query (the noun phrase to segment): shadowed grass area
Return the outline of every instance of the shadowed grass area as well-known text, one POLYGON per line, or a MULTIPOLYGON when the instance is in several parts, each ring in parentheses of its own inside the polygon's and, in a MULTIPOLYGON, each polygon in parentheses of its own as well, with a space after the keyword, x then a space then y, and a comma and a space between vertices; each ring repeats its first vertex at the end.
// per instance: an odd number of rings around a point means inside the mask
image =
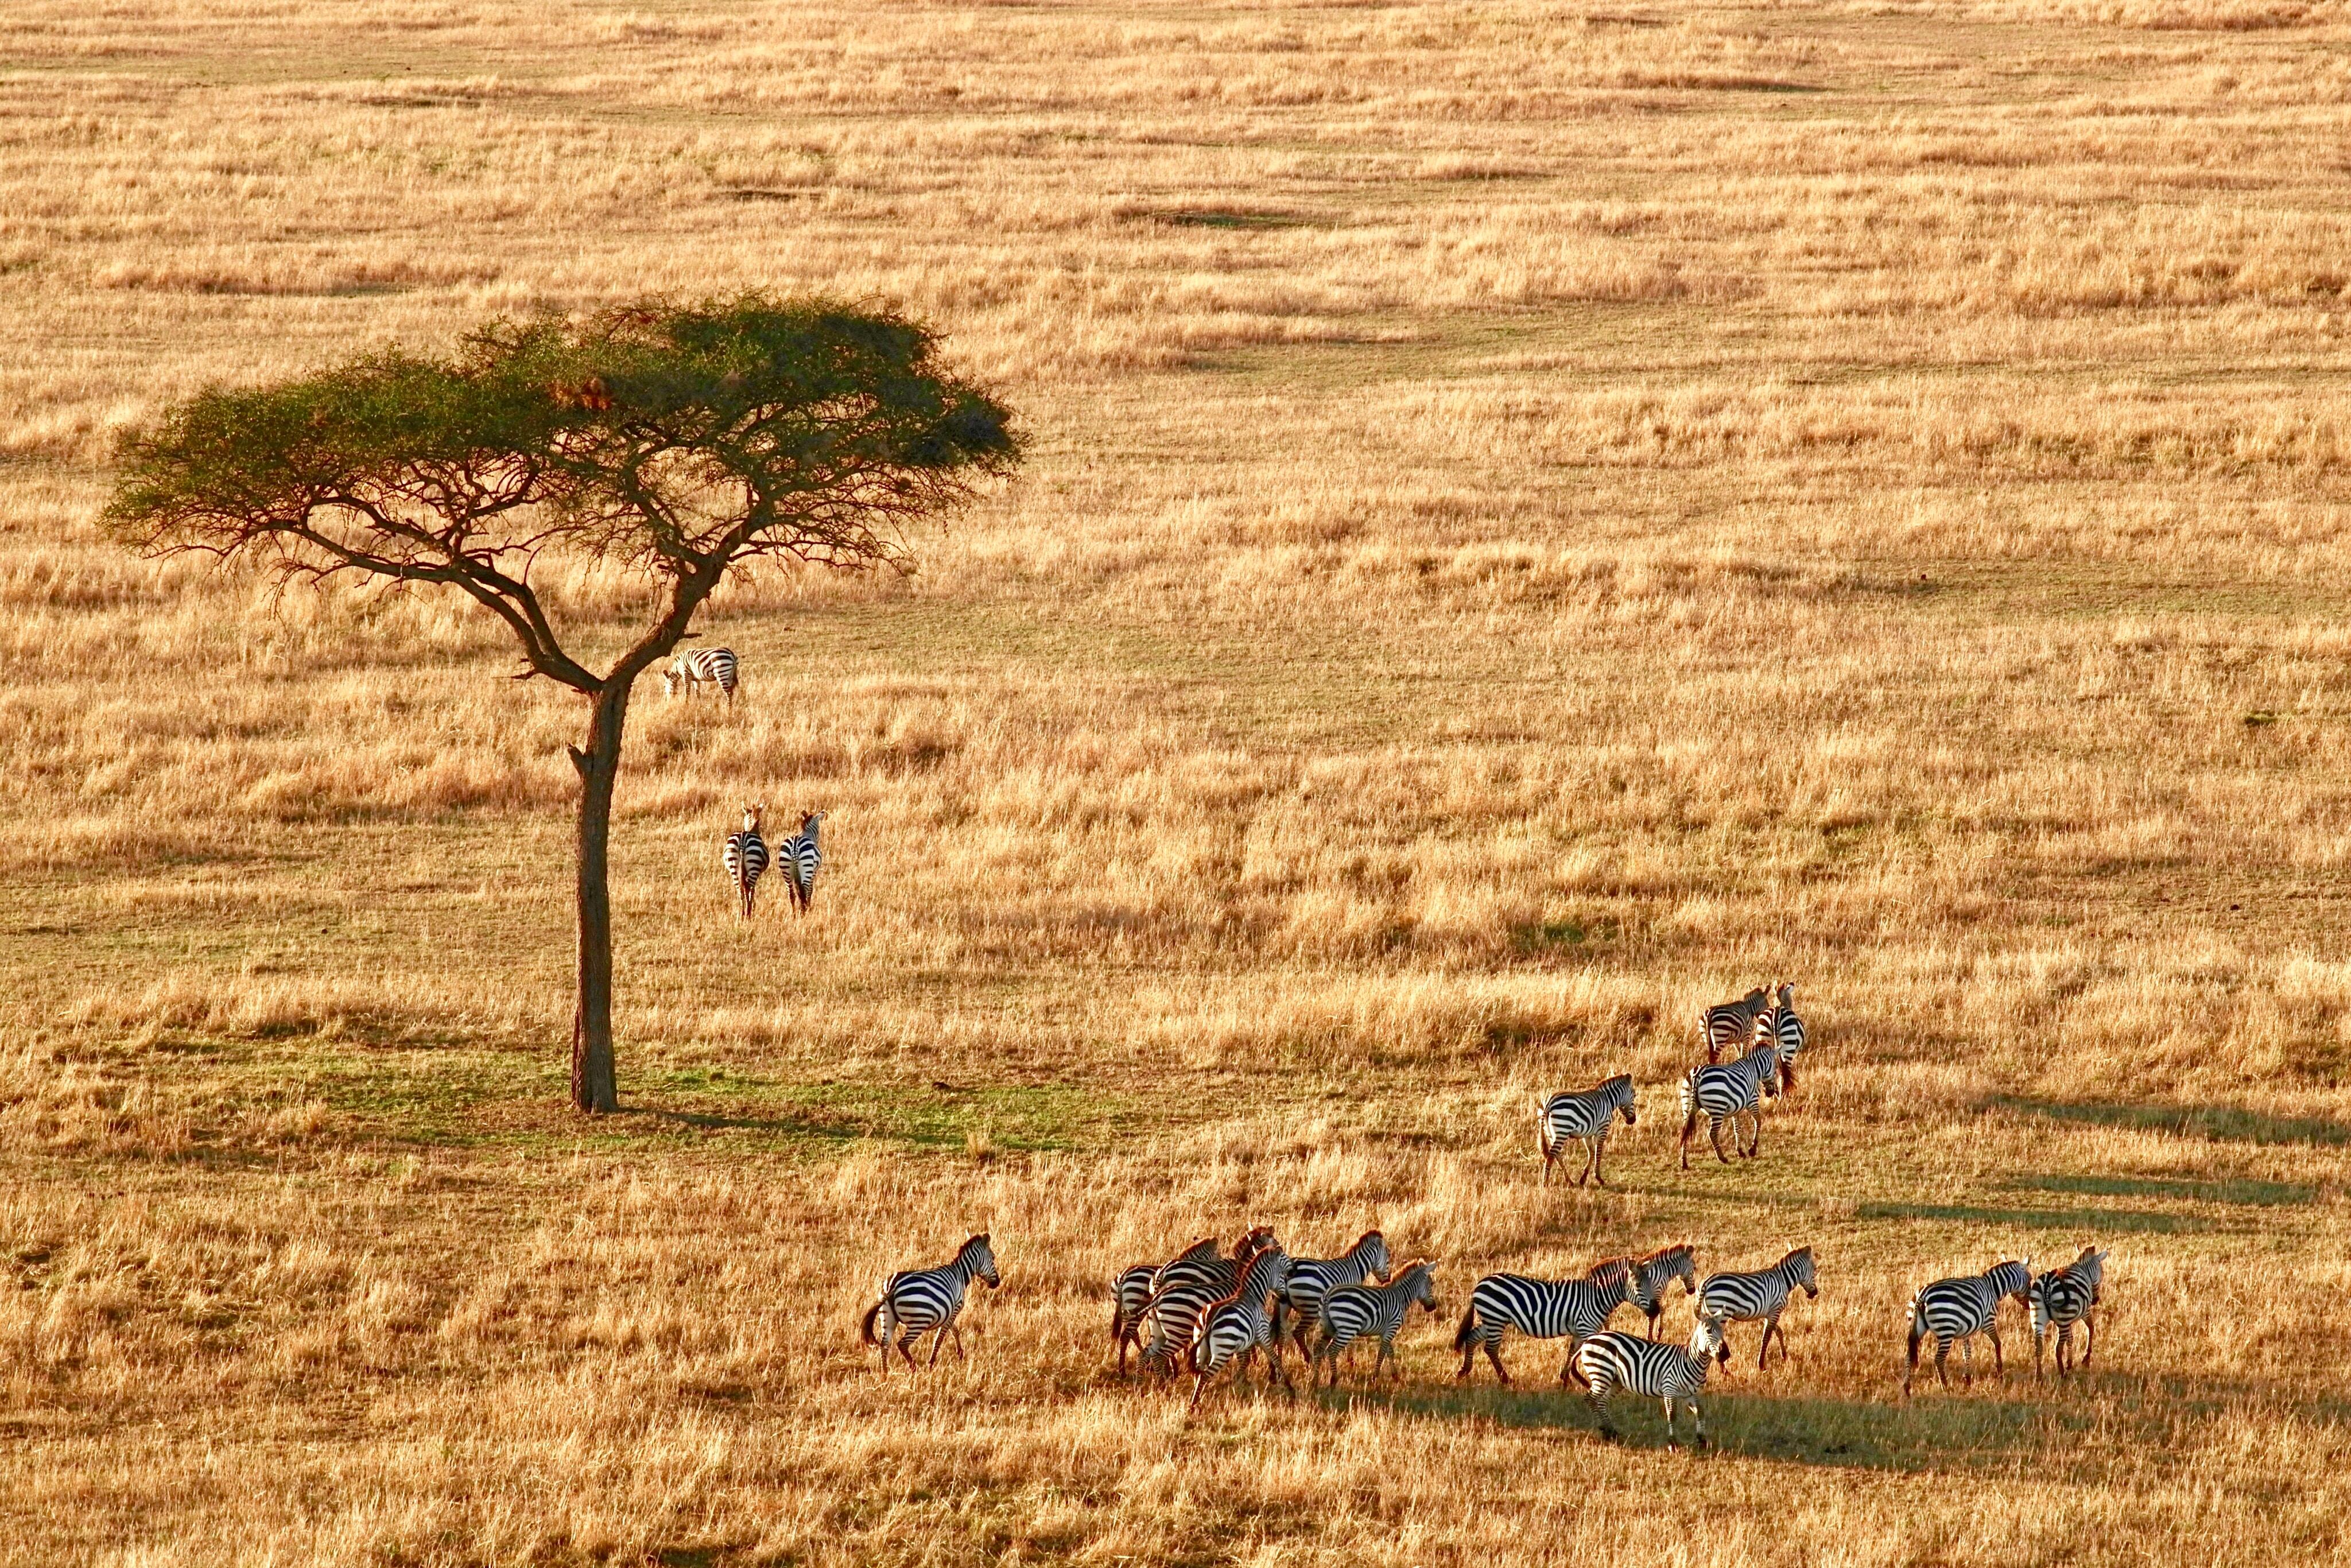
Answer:
POLYGON ((2178 1106, 2061 1102, 2000 1095, 1991 1103, 2001 1109, 2056 1121, 2173 1133, 2185 1137, 2268 1145, 2303 1144, 2337 1146, 2351 1143, 2351 1124, 2327 1118, 2276 1116, 2228 1106, 2178 1106))

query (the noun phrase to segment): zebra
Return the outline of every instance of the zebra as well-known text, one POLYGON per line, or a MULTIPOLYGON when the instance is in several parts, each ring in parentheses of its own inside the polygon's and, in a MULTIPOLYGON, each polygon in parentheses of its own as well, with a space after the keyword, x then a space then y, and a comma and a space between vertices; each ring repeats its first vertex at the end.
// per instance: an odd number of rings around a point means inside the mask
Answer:
POLYGON ((1124 1375, 1129 1348, 1141 1349, 1144 1315, 1156 1279, 1163 1269, 1186 1261, 1217 1256, 1217 1241, 1213 1236, 1199 1239, 1165 1265, 1144 1263, 1134 1265, 1121 1271, 1113 1281, 1112 1291, 1113 1309, 1112 1331, 1119 1356, 1119 1373, 1124 1375))
POLYGON ((769 849, 759 830, 764 804, 746 803, 742 829, 726 838, 722 857, 728 879, 736 893, 739 918, 748 920, 753 915, 757 883, 769 866, 769 849))
POLYGON ((1627 1126, 1635 1125, 1635 1091, 1630 1074, 1620 1074, 1589 1091, 1554 1092, 1542 1104, 1539 1124, 1539 1143, 1544 1162, 1542 1184, 1547 1186, 1553 1166, 1569 1141, 1579 1141, 1587 1148, 1587 1166, 1575 1177, 1575 1185, 1582 1186, 1589 1176, 1606 1187, 1601 1166, 1605 1142, 1619 1113, 1627 1126))
POLYGON ((2074 1261, 2049 1270, 2033 1281, 2030 1295, 2031 1320, 2035 1347, 2035 1379, 2041 1379, 2043 1347, 2053 1329, 2056 1337, 2055 1362, 2060 1378, 2070 1371, 2072 1331, 2076 1321, 2084 1323, 2086 1342, 2079 1364, 2086 1368, 2095 1347, 2095 1322, 2092 1310, 2101 1300, 2103 1265, 2107 1254, 2086 1246, 2074 1261))
MULTIPOLYGON (((1751 1272, 1723 1272, 1708 1275, 1698 1288, 1698 1313, 1732 1321, 1764 1321, 1763 1343, 1759 1346, 1758 1372, 1764 1368, 1764 1358, 1775 1333, 1780 1338, 1784 1360, 1788 1354, 1780 1320, 1795 1288, 1803 1288, 1809 1299, 1817 1300, 1818 1289, 1813 1249, 1808 1246, 1791 1250, 1769 1269, 1751 1272)), ((1729 1364, 1727 1339, 1719 1359, 1726 1370, 1729 1364)))
POLYGON ((1719 1052, 1724 1046, 1734 1046, 1750 1035, 1753 1019, 1769 1007, 1769 991, 1760 986, 1737 1001, 1700 1009, 1700 1040, 1706 1051, 1708 1063, 1719 1061, 1719 1052))
POLYGON ((674 699, 682 690, 690 699, 698 685, 714 685, 726 696, 730 707, 740 681, 737 657, 730 648, 713 648, 680 652, 662 674, 666 698, 674 699))
POLYGON ((1677 1405, 1687 1404, 1695 1430, 1694 1446, 1702 1449, 1707 1444, 1698 1396, 1707 1381, 1710 1362, 1723 1352, 1724 1330, 1719 1317, 1700 1315, 1686 1349, 1645 1340, 1625 1333, 1604 1332, 1585 1339, 1573 1356, 1591 1405, 1600 1419, 1603 1436, 1614 1442, 1619 1436, 1608 1420, 1608 1401, 1621 1390, 1663 1400, 1668 1450, 1675 1449, 1674 1421, 1677 1405))
POLYGON ((1413 1304, 1420 1304, 1430 1315, 1439 1311, 1430 1263, 1424 1260, 1411 1262, 1384 1285, 1351 1284, 1333 1289, 1322 1299, 1320 1314, 1323 1338, 1314 1352, 1314 1362, 1330 1362, 1330 1385, 1337 1386, 1340 1359, 1355 1340, 1368 1333, 1377 1333, 1381 1347, 1372 1373, 1374 1379, 1392 1358, 1394 1344, 1413 1304))
POLYGON ((1503 1384, 1512 1381, 1497 1353, 1505 1330, 1513 1328, 1531 1338, 1569 1338, 1571 1354, 1560 1375, 1562 1385, 1570 1380, 1577 1342, 1604 1328, 1611 1315, 1626 1301, 1630 1284, 1630 1260, 1604 1260, 1583 1280, 1550 1281, 1506 1273, 1490 1274, 1478 1281, 1453 1344, 1463 1359, 1456 1381, 1470 1377, 1476 1354, 1481 1347, 1503 1384))
POLYGON ((797 914, 805 914, 810 905, 815 880, 821 862, 819 842, 819 829, 826 812, 802 814, 799 832, 778 846, 778 860, 787 872, 797 914))
POLYGON ((1189 1347, 1208 1308, 1228 1296, 1256 1254, 1275 1246, 1270 1228, 1258 1227, 1246 1233, 1230 1259, 1211 1256, 1174 1261, 1160 1271, 1144 1312, 1152 1328, 1151 1339, 1141 1354, 1144 1364, 1159 1369, 1165 1375, 1174 1375, 1178 1359, 1189 1347))
POLYGON ((1285 1310, 1296 1315, 1291 1333, 1302 1357, 1308 1353, 1307 1334, 1318 1317, 1322 1302, 1332 1290, 1375 1277, 1383 1285, 1389 1281, 1391 1259, 1383 1233, 1375 1228, 1365 1232, 1344 1254, 1328 1260, 1293 1259, 1284 1285, 1276 1294, 1274 1311, 1274 1354, 1279 1356, 1285 1310))
POLYGON ((1794 1088, 1793 1064, 1807 1044, 1805 1025, 1794 1009, 1794 985, 1784 980, 1778 985, 1774 1006, 1757 1018, 1755 1039, 1776 1044, 1782 1070, 1782 1092, 1794 1088))
POLYGON ((1268 1306, 1268 1295, 1282 1287, 1291 1261, 1278 1245, 1270 1243, 1253 1256, 1233 1292, 1206 1308, 1189 1347, 1189 1360, 1196 1379, 1189 1409, 1197 1410, 1207 1381, 1237 1357, 1245 1364, 1261 1349, 1267 1353, 1269 1374, 1295 1396, 1279 1355, 1274 1321, 1268 1306))
POLYGON ((987 1232, 967 1238, 951 1262, 937 1268, 895 1273, 885 1282, 880 1301, 864 1314, 860 1330, 864 1343, 881 1346, 882 1367, 886 1376, 892 1340, 911 1371, 914 1365, 909 1348, 924 1333, 936 1331, 927 1364, 935 1365, 941 1346, 952 1333, 961 1359, 967 1359, 956 1324, 969 1283, 976 1277, 992 1289, 1002 1283, 987 1232))
POLYGON ((1669 1281, 1678 1277, 1684 1284, 1686 1298, 1698 1292, 1692 1248, 1687 1243, 1677 1243, 1658 1249, 1630 1263, 1627 1295, 1632 1303, 1646 1314, 1648 1321, 1647 1338, 1656 1341, 1658 1322, 1665 1308, 1664 1291, 1669 1281))
POLYGON ((1907 1359, 1901 1381, 1905 1397, 1909 1396, 1922 1341, 1930 1335, 1937 1340, 1936 1369, 1944 1388, 1949 1389, 1946 1358, 1954 1343, 1963 1345, 1963 1373, 1969 1388, 1972 1384, 1972 1337, 1980 1332, 1989 1335, 1993 1348, 1996 1375, 2004 1373, 1996 1314, 2001 1298, 2011 1296, 2025 1303, 2032 1281, 2030 1259, 1996 1262, 1980 1275, 1945 1279, 1924 1287, 1909 1303, 1907 1359))
POLYGON ((1702 1116, 1707 1122, 1710 1145, 1723 1164, 1730 1163, 1719 1145, 1720 1126, 1729 1123, 1740 1157, 1753 1157, 1760 1153, 1761 1102, 1778 1096, 1780 1066, 1775 1046, 1760 1043, 1736 1061, 1692 1067, 1681 1084, 1679 1101, 1686 1121, 1680 1138, 1681 1169, 1688 1170, 1688 1145, 1702 1116), (1751 1145, 1740 1144, 1738 1123, 1740 1116, 1751 1117, 1754 1130, 1751 1145))

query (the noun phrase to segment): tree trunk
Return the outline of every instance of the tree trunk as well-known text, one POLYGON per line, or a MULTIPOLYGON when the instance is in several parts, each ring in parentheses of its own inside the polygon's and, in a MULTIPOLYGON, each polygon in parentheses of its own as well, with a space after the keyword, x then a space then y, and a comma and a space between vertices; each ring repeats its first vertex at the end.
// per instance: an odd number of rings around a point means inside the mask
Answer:
POLYGON ((618 1111, 611 1016, 612 996, 611 929, 608 879, 609 826, 631 680, 622 676, 595 696, 586 749, 569 749, 581 780, 577 843, 577 977, 570 1089, 572 1106, 582 1113, 607 1113, 618 1111))

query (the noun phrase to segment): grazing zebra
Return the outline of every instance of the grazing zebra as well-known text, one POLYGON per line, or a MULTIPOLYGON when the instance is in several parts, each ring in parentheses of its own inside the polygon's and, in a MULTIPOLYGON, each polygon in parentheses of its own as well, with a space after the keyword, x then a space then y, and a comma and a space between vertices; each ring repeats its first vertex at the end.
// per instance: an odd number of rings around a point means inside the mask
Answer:
POLYGON ((1453 1343, 1463 1358, 1456 1381, 1469 1378, 1477 1351, 1481 1347, 1504 1385, 1512 1381, 1497 1353, 1505 1330, 1514 1328, 1530 1338, 1570 1338, 1570 1356, 1560 1375, 1563 1385, 1570 1379, 1576 1343, 1605 1327, 1610 1316, 1626 1301, 1630 1283, 1629 1260, 1614 1259, 1601 1262, 1583 1280, 1549 1281, 1505 1273, 1489 1274, 1478 1282, 1453 1343))
POLYGON ((881 1346, 883 1369, 886 1375, 893 1338, 911 1372, 914 1365, 909 1348, 925 1332, 936 1331, 927 1364, 935 1365, 943 1342, 952 1333, 961 1358, 967 1360, 956 1324, 970 1281, 977 1277, 992 1289, 1001 1284, 988 1234, 983 1232, 967 1239, 950 1263, 937 1268, 895 1273, 887 1280, 880 1300, 865 1315, 860 1327, 863 1343, 881 1346))
MULTIPOLYGON (((1764 1358, 1775 1333, 1779 1334, 1784 1361, 1787 1354, 1784 1332, 1779 1322, 1794 1288, 1802 1287, 1809 1299, 1817 1299, 1818 1290, 1814 1261, 1810 1246, 1792 1250, 1770 1269, 1750 1272, 1724 1272, 1709 1275, 1699 1287, 1698 1312, 1730 1321, 1764 1321, 1765 1327, 1758 1362, 1759 1372, 1764 1368, 1764 1358)), ((1729 1367, 1727 1339, 1721 1354, 1721 1365, 1729 1367)))
POLYGON ((1678 1099, 1687 1122, 1680 1136, 1681 1169, 1688 1170, 1688 1145, 1702 1116, 1707 1122, 1710 1145, 1723 1164, 1730 1163, 1719 1147, 1719 1130, 1728 1122, 1740 1157, 1753 1157, 1760 1153, 1761 1102, 1777 1097, 1780 1068, 1775 1047, 1761 1043, 1735 1061, 1693 1067, 1683 1080, 1678 1099), (1752 1145, 1740 1143, 1739 1117, 1751 1117, 1753 1128, 1752 1145))
POLYGON ((799 833, 779 845, 778 860, 787 872, 797 914, 807 912, 810 904, 815 880, 821 862, 819 842, 819 829, 826 812, 803 813, 799 833))
POLYGON ((2043 1348, 2053 1329, 2056 1336, 2055 1360, 2060 1377, 2070 1371, 2072 1330, 2077 1321, 2085 1325, 2085 1344, 2079 1364, 2086 1368, 2095 1347, 2095 1322, 2092 1310, 2101 1300, 2103 1265, 2107 1254, 2086 1246, 2075 1260, 2043 1272, 2032 1284, 2030 1298, 2032 1329, 2034 1336, 2036 1381, 2041 1379, 2043 1348))
POLYGON ((1627 1297, 1648 1319, 1647 1337, 1654 1342, 1665 1304, 1664 1289, 1677 1276, 1683 1281, 1686 1298, 1698 1293, 1692 1249, 1687 1243, 1677 1243, 1658 1249, 1630 1263, 1627 1297))
POLYGON ((1700 1038, 1710 1063, 1718 1062, 1722 1047, 1735 1046, 1749 1037, 1754 1019, 1769 1007, 1769 991, 1760 986, 1739 1000, 1701 1009, 1700 1038))
POLYGON ((1328 1260, 1293 1259, 1285 1283, 1276 1294, 1274 1311, 1275 1337, 1274 1354, 1279 1356, 1285 1310, 1296 1315, 1292 1333, 1302 1357, 1307 1354, 1307 1333, 1318 1317, 1322 1301, 1332 1290, 1375 1278, 1384 1285, 1390 1279, 1390 1252, 1382 1232, 1375 1228, 1366 1232, 1344 1254, 1328 1260))
POLYGON ((1620 1074, 1588 1091, 1555 1092, 1543 1103, 1539 1124, 1539 1141, 1544 1162, 1542 1185, 1547 1186, 1553 1166, 1569 1141, 1582 1142, 1588 1153, 1587 1167, 1575 1177, 1575 1185, 1582 1186, 1589 1176, 1607 1186, 1601 1167, 1604 1145, 1618 1113, 1628 1127, 1635 1124, 1635 1092, 1630 1074, 1620 1074))
POLYGON ((1161 1270, 1144 1312, 1153 1333, 1142 1354, 1143 1363, 1169 1376, 1176 1373, 1178 1358, 1191 1346, 1207 1310, 1231 1293, 1245 1270, 1259 1253, 1275 1247, 1270 1228, 1257 1227, 1245 1235, 1229 1260, 1212 1256, 1175 1261, 1161 1270))
POLYGON ((1291 1261, 1278 1245, 1270 1244, 1255 1253, 1232 1293, 1208 1305, 1189 1344, 1189 1360, 1196 1378, 1190 1408, 1196 1411, 1208 1380, 1237 1357, 1244 1365, 1261 1349, 1266 1352, 1270 1376, 1280 1380, 1287 1390, 1291 1387, 1280 1362, 1274 1322, 1267 1301, 1270 1294, 1281 1287, 1291 1261))
POLYGON ((1909 1396, 1922 1341, 1930 1335, 1937 1340, 1936 1369, 1944 1388, 1949 1387, 1946 1360, 1952 1344, 1962 1344, 1966 1386, 1972 1385, 1972 1337, 1980 1332, 1991 1337, 1997 1375, 2004 1372, 1996 1313, 2001 1298, 2011 1296, 2025 1303, 2032 1280, 2029 1259, 1993 1263, 1983 1274, 1940 1280, 1922 1289, 1909 1303, 1907 1359, 1902 1380, 1904 1396, 1909 1396))
POLYGON ((1322 1300, 1320 1314, 1323 1338, 1314 1352, 1314 1361, 1330 1361, 1329 1385, 1337 1385, 1340 1358, 1356 1340, 1368 1333, 1377 1333, 1381 1347, 1371 1375, 1376 1380, 1381 1368, 1392 1359, 1394 1344, 1413 1304, 1418 1303, 1433 1315, 1438 1309, 1431 1265, 1425 1260, 1414 1261, 1396 1273, 1393 1281, 1383 1285, 1351 1284, 1332 1290, 1322 1300))
POLYGON ((723 851, 723 860, 728 879, 736 893, 739 918, 752 918, 757 883, 769 865, 769 849, 759 831, 763 804, 745 804, 742 830, 727 835, 723 851))
POLYGON ((1118 1352, 1120 1375, 1125 1374, 1129 1348, 1141 1349, 1144 1314, 1148 1305, 1155 1280, 1163 1269, 1188 1260, 1217 1256, 1217 1241, 1212 1235, 1196 1240, 1166 1265, 1137 1264, 1121 1271, 1113 1283, 1113 1314, 1112 1331, 1118 1352))
POLYGON ((681 652, 662 674, 666 697, 674 699, 682 689, 690 699, 697 686, 706 685, 716 685, 726 697, 730 706, 739 685, 739 669, 737 656, 731 649, 716 648, 681 652))
POLYGON ((1574 1358, 1590 1403, 1599 1416, 1604 1436, 1614 1442, 1619 1436, 1608 1420, 1607 1403, 1620 1390, 1663 1400, 1668 1450, 1675 1449, 1674 1421, 1677 1405, 1687 1404, 1695 1430, 1695 1448, 1707 1445, 1698 1396, 1706 1384, 1710 1362, 1723 1352, 1723 1323, 1719 1317, 1699 1316, 1687 1350, 1615 1332, 1600 1333, 1583 1342, 1574 1358))

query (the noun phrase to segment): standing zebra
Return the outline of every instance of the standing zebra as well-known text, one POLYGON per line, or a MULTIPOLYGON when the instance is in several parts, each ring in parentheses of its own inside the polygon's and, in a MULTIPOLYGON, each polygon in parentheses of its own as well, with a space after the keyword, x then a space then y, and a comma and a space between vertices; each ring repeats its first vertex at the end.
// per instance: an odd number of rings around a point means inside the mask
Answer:
POLYGON ((1795 1088, 1794 1062, 1808 1042, 1804 1023, 1793 1009, 1793 983, 1781 982, 1776 1004, 1756 1018, 1751 1043, 1770 1043, 1775 1046, 1779 1059, 1781 1078, 1780 1090, 1783 1093, 1795 1088))
POLYGON ((2035 1378, 2041 1379, 2043 1347, 2053 1329, 2056 1336, 2055 1362, 2061 1378, 2070 1371, 2072 1330, 2077 1321, 2085 1325, 2085 1345, 2078 1364, 2086 1368, 2095 1347, 2095 1321, 2091 1311, 2101 1300, 2103 1265, 2107 1254, 2086 1246, 2074 1261, 2048 1270, 2034 1281, 2030 1292, 2031 1319, 2035 1346, 2035 1378))
POLYGON ((1628 1127, 1635 1124, 1635 1092, 1630 1074, 1620 1074, 1588 1091, 1555 1092, 1543 1103, 1539 1122, 1539 1142, 1544 1163, 1542 1184, 1547 1186, 1553 1166, 1570 1140, 1583 1144, 1588 1156, 1586 1168, 1574 1178, 1580 1187, 1590 1177, 1607 1186, 1600 1167, 1604 1145, 1618 1114, 1628 1127))
POLYGON ((779 846, 778 857, 788 874, 797 914, 805 914, 810 905, 815 880, 821 862, 819 842, 819 829, 826 812, 803 813, 799 833, 779 846))
POLYGON ((1314 1361, 1329 1360, 1331 1386, 1337 1386, 1341 1357, 1358 1337, 1376 1333, 1381 1345, 1372 1374, 1374 1380, 1392 1357, 1394 1344, 1413 1304, 1418 1303, 1433 1315, 1438 1309, 1430 1263, 1424 1260, 1414 1261, 1398 1272, 1393 1281, 1383 1285, 1352 1284, 1332 1290, 1322 1300, 1320 1315, 1323 1337, 1314 1353, 1314 1361))
POLYGON ((1121 1271, 1113 1283, 1113 1314, 1112 1331, 1119 1356, 1119 1372, 1124 1375, 1129 1347, 1140 1350, 1143 1321, 1155 1281, 1162 1270, 1183 1262, 1217 1256, 1217 1241, 1213 1236, 1199 1239, 1165 1265, 1137 1264, 1121 1271))
POLYGON ((1280 1287, 1291 1261, 1278 1246, 1270 1245, 1255 1254, 1233 1293, 1209 1306, 1190 1345, 1190 1363, 1196 1377, 1190 1408, 1196 1410, 1208 1380, 1238 1356, 1244 1366, 1261 1349, 1266 1353, 1270 1377, 1278 1379, 1294 1395, 1278 1352, 1275 1325, 1268 1303, 1268 1295, 1280 1287))
POLYGON ((1504 1385, 1512 1381, 1497 1353, 1505 1330, 1513 1328, 1531 1338, 1569 1338, 1571 1354, 1560 1375, 1562 1385, 1570 1379, 1576 1343, 1604 1327, 1615 1310, 1626 1301, 1630 1280, 1629 1260, 1613 1259, 1598 1263, 1583 1280, 1550 1281, 1505 1273, 1490 1274, 1478 1282, 1453 1343, 1463 1358, 1456 1381, 1469 1378, 1477 1351, 1481 1347, 1504 1385))
POLYGON ((977 1277, 993 1289, 1001 1284, 987 1233, 969 1237, 950 1263, 938 1268, 894 1273, 885 1282, 880 1301, 864 1315, 860 1330, 864 1343, 881 1346, 883 1369, 886 1375, 893 1338, 911 1372, 914 1365, 909 1348, 924 1333, 936 1331, 927 1364, 935 1365, 943 1342, 952 1333, 961 1358, 967 1360, 956 1324, 970 1281, 977 1277))
POLYGON ((1700 1040, 1710 1064, 1719 1061, 1721 1048, 1737 1045, 1750 1037, 1754 1019, 1769 1007, 1769 991, 1760 986, 1739 1000, 1701 1009, 1700 1040))
POLYGON ((1905 1396, 1909 1396, 1922 1341, 1930 1335, 1937 1340, 1936 1369, 1944 1388, 1949 1388, 1946 1359, 1954 1343, 1963 1345, 1963 1373, 1969 1388, 1972 1384, 1972 1337, 1980 1332, 1991 1337, 1997 1375, 2004 1372, 1996 1312, 2002 1298, 2012 1296, 2024 1304, 2031 1286, 2030 1260, 1995 1262, 1983 1274, 1939 1280, 1922 1289, 1909 1302, 1907 1359, 1901 1382, 1905 1396))
POLYGON ((1777 1097, 1780 1069, 1775 1046, 1761 1043, 1734 1061, 1693 1067, 1684 1079, 1678 1099, 1687 1122, 1680 1136, 1681 1169, 1689 1169, 1687 1147, 1701 1117, 1707 1120, 1710 1146, 1723 1164, 1730 1163, 1719 1147, 1719 1130, 1728 1122, 1740 1157, 1753 1157, 1760 1153, 1761 1102, 1777 1097), (1752 1118, 1752 1145, 1740 1144, 1738 1120, 1742 1116, 1752 1118))
POLYGON ((1647 1337, 1654 1342, 1665 1304, 1664 1289, 1677 1276, 1684 1283, 1686 1298, 1698 1293, 1692 1249, 1684 1242, 1659 1249, 1629 1263, 1628 1300, 1648 1318, 1647 1337))
POLYGON ((1607 1401, 1621 1390, 1663 1400, 1669 1451, 1675 1448, 1674 1420, 1677 1406, 1687 1403, 1692 1417, 1697 1448, 1707 1446, 1698 1396, 1706 1383, 1710 1362, 1723 1352, 1723 1326, 1719 1317, 1699 1316, 1687 1349, 1651 1342, 1619 1332, 1600 1333, 1583 1342, 1574 1357, 1589 1401, 1600 1418, 1603 1435, 1613 1441, 1619 1437, 1607 1416, 1607 1401))
POLYGON ((723 851, 723 862, 731 885, 735 889, 739 918, 752 918, 757 883, 769 865, 769 849, 759 831, 763 804, 746 803, 742 830, 727 835, 723 851))
POLYGON ((675 699, 682 689, 690 699, 697 686, 705 685, 716 685, 726 697, 730 706, 739 685, 739 669, 737 656, 731 649, 716 648, 681 652, 662 674, 666 698, 675 699))
POLYGON ((1302 1357, 1307 1354, 1307 1334, 1318 1317, 1322 1301, 1331 1291, 1375 1277, 1384 1285, 1390 1278, 1390 1252, 1382 1232, 1375 1228, 1365 1232, 1345 1253, 1332 1259, 1293 1259, 1285 1282, 1276 1294, 1274 1311, 1274 1354, 1279 1357, 1284 1311, 1296 1314, 1291 1333, 1302 1357))
MULTIPOLYGON (((1803 1288, 1809 1299, 1818 1299, 1815 1266, 1810 1246, 1792 1250, 1770 1269, 1750 1272, 1724 1272, 1709 1275, 1699 1287, 1698 1312, 1729 1321, 1764 1321, 1765 1327, 1758 1362, 1759 1372, 1764 1368, 1764 1358, 1775 1333, 1779 1335, 1784 1361, 1788 1354, 1780 1320, 1795 1288, 1803 1288)), ((1727 1339, 1721 1354, 1721 1365, 1729 1367, 1727 1339)))

